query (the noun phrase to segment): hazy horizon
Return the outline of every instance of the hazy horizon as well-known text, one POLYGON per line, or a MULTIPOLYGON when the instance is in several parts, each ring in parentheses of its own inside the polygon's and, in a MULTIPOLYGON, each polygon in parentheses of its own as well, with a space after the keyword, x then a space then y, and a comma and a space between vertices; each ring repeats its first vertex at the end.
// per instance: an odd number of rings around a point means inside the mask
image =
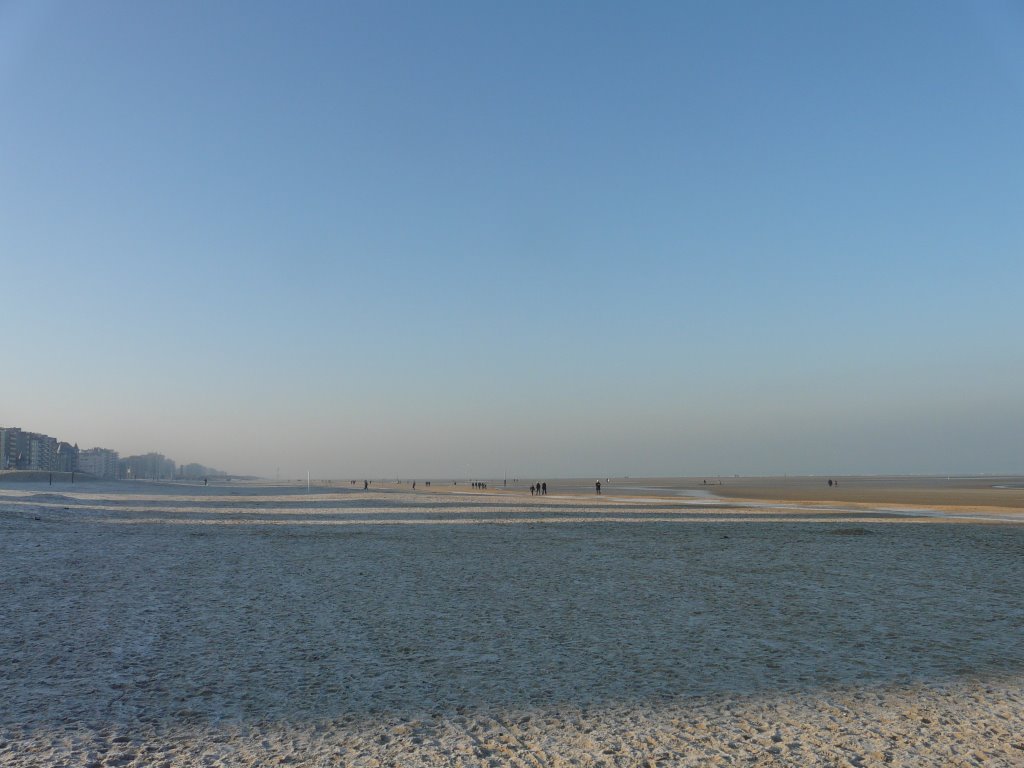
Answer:
POLYGON ((127 455, 152 451, 234 473, 288 477, 560 477, 827 474, 1024 474, 1024 216, 1024 9, 1014 3, 958 4, 517 5, 351 3, 86 5, 16 2, 0 5, 0 305, 4 310, 0 422, 127 455))

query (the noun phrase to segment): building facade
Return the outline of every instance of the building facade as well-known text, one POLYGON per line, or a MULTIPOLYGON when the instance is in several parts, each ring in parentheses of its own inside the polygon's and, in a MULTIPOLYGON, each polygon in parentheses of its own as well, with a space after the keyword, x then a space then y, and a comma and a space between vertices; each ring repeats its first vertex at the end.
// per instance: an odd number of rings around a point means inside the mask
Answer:
POLYGON ((0 427, 0 470, 13 469, 28 469, 29 453, 29 434, 16 427, 0 427))
POLYGON ((158 453, 149 453, 144 455, 132 456, 120 460, 121 477, 125 479, 173 479, 176 471, 176 465, 174 461, 158 453))
POLYGON ((80 451, 78 457, 78 467, 80 471, 88 473, 100 479, 118 479, 119 455, 117 451, 97 447, 80 451))
POLYGON ((56 439, 47 435, 38 433, 29 433, 29 462, 27 468, 33 470, 51 471, 58 470, 57 461, 57 452, 60 445, 56 439))
POLYGON ((79 452, 78 444, 72 445, 66 442, 59 442, 54 457, 52 467, 55 471, 72 472, 79 470, 78 464, 79 452))
POLYGON ((28 432, 16 427, 2 427, 0 431, 0 469, 51 471, 76 471, 78 447, 59 442, 56 438, 40 433, 28 432))

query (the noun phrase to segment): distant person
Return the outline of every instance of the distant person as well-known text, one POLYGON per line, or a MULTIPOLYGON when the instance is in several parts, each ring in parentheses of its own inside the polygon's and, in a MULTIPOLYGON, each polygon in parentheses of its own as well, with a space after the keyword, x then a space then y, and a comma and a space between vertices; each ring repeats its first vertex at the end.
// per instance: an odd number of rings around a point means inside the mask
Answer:
POLYGON ((547 487, 546 482, 542 482, 542 495, 546 495, 547 493, 547 487))
POLYGON ((204 478, 204 486, 207 486, 208 484, 208 479, 206 478, 204 478))
POLYGON ((829 479, 828 482, 828 486, 831 488, 833 486, 833 482, 832 479, 829 479))
POLYGON ((416 487, 416 483, 414 480, 412 484, 412 488, 414 491, 416 487))
POLYGON ((364 491, 367 490, 368 490, 368 486, 369 484, 367 480, 364 480, 364 491))
POLYGON ((601 482, 597 481, 595 485, 596 489, 596 493, 597 495, 601 495, 601 482))
POLYGON ((533 484, 531 484, 530 489, 531 496, 533 496, 534 495, 535 487, 533 484))

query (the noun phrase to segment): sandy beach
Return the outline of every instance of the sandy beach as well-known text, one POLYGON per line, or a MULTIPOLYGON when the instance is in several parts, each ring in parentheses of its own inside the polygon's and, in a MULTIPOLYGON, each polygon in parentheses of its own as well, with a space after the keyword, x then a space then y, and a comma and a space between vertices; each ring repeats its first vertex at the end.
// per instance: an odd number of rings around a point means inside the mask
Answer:
POLYGON ((613 480, 599 499, 581 482, 551 481, 548 497, 532 497, 520 487, 476 493, 462 485, 412 492, 407 484, 373 488, 306 485, 0 484, 0 766, 670 766, 675 765, 1024 766, 1024 504, 1014 503, 1024 491, 987 480, 969 488, 874 488, 844 478, 833 494, 802 488, 755 481, 710 488, 613 480))

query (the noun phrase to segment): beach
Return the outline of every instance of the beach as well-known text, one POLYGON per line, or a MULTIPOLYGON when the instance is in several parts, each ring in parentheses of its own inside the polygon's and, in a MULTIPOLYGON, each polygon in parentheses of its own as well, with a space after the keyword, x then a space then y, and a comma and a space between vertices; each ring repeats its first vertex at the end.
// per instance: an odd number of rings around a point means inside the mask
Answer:
POLYGON ((799 481, 644 481, 609 479, 600 498, 589 481, 550 481, 548 497, 490 484, 486 492, 440 482, 413 492, 409 484, 306 484, 0 483, 0 766, 317 766, 1024 765, 1024 507, 1014 481, 980 481, 968 488, 943 488, 941 479, 883 489, 843 477, 831 497, 822 477, 799 481))

